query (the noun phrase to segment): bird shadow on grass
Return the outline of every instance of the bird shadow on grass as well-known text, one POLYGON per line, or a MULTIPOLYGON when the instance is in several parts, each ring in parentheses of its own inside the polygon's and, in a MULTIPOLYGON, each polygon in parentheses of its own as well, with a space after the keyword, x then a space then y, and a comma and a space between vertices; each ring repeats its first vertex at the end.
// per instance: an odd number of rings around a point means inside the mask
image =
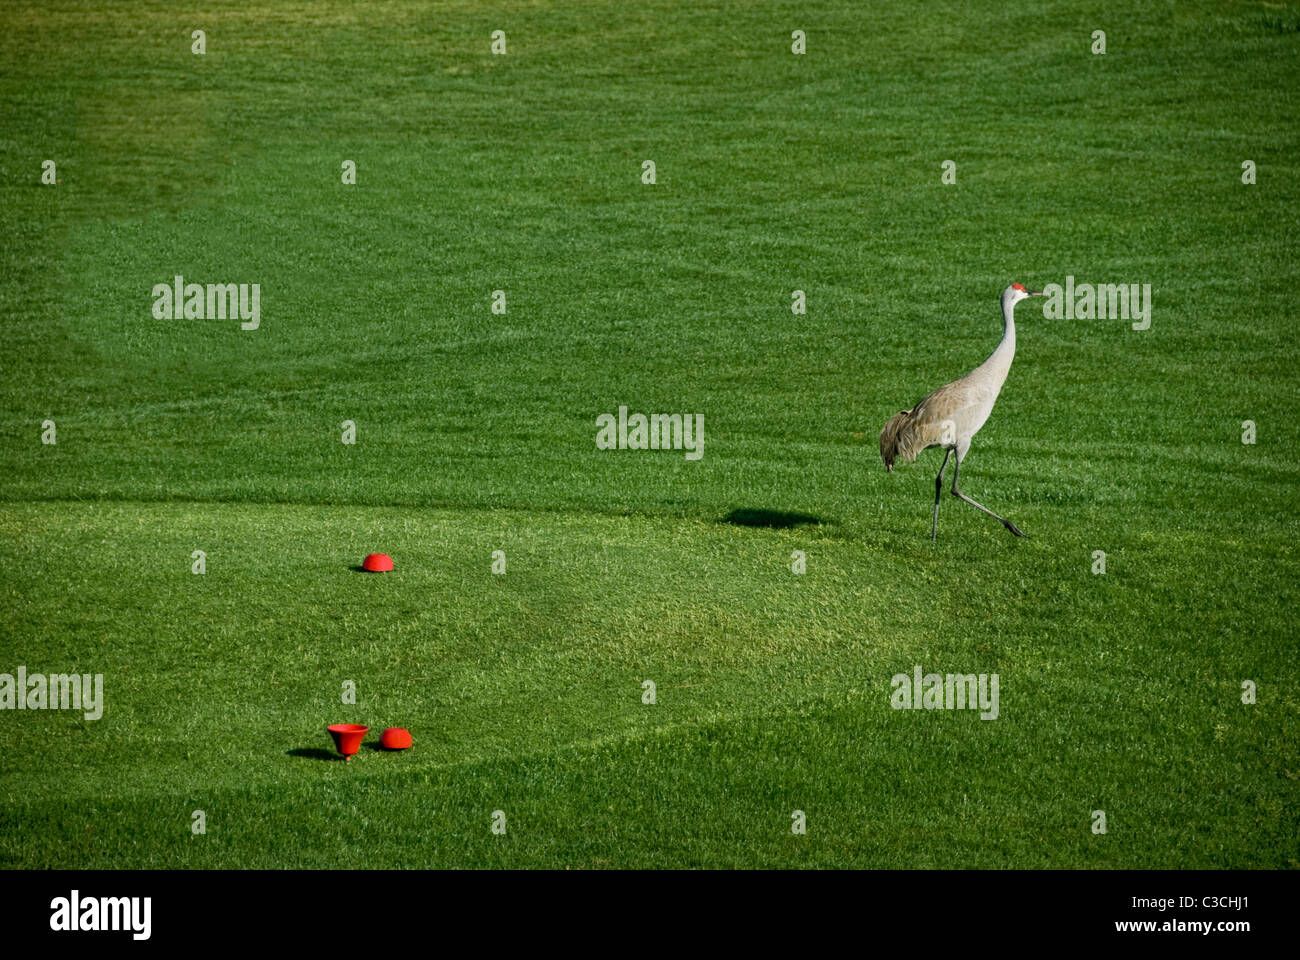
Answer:
POLYGON ((822 521, 819 517, 805 513, 777 511, 755 508, 738 508, 731 511, 721 522, 739 526, 776 529, 787 529, 806 524, 820 525, 822 521))
POLYGON ((342 761, 343 757, 338 754, 322 748, 295 748, 285 752, 287 756, 330 761, 342 761))

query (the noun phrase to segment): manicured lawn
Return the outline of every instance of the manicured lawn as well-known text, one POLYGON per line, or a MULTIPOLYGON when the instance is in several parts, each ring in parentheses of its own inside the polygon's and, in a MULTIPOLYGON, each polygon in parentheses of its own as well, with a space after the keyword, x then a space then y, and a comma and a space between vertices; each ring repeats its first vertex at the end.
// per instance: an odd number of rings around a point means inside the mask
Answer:
POLYGON ((198 10, 162 3, 4 5, 0 27, 0 672, 103 674, 105 712, 0 711, 0 867, 1291 867, 1300 866, 1300 703, 1297 668, 1300 349, 1295 345, 1300 7, 1043 4, 690 4, 258 3, 198 10), (1035 300, 1017 309, 1018 354, 1002 396, 961 471, 963 490, 1031 535, 1016 541, 993 519, 945 495, 937 544, 927 540, 939 452, 886 475, 875 442, 886 418, 981 362, 1002 336, 996 296, 1007 283, 1060 284, 1150 283, 1153 321, 1044 319, 1035 300), (915 668, 1000 676, 1000 713, 892 710, 891 678, 915 668), (704 415, 704 454, 597 449, 597 416, 632 411, 704 415), (193 283, 259 283, 261 321, 155 318, 152 289, 180 274, 193 283), (408 726, 414 749, 334 760, 325 725, 408 726), (353 569, 373 550, 395 557, 391 575, 353 569), (207 54, 190 53, 192 30, 206 30, 207 54))

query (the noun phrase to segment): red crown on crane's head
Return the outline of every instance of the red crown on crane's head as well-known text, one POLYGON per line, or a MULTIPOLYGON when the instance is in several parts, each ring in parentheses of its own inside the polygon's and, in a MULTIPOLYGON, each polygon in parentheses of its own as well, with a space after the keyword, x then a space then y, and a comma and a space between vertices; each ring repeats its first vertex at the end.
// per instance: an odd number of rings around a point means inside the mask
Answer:
POLYGON ((1022 284, 1018 283, 1012 284, 1012 288, 1018 290, 1022 292, 1028 292, 1022 284))

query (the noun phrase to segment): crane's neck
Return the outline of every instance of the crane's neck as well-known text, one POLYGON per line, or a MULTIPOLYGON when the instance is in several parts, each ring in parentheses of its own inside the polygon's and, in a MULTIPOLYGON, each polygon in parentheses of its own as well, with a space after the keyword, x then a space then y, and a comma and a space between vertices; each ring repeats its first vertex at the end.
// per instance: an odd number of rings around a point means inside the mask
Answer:
POLYGON ((1014 302, 1003 302, 1002 307, 1004 318, 1004 334, 1002 340, 980 368, 988 376, 996 378, 999 385, 1004 381, 1009 371, 1015 352, 1014 302))

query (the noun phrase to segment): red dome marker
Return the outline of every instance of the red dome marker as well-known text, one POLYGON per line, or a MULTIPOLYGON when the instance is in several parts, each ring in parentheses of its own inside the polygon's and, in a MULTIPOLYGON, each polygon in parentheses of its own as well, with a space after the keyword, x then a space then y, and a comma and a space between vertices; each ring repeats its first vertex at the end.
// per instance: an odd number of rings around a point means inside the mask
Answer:
POLYGON ((383 747, 390 750, 399 750, 411 747, 412 739, 409 731, 403 728, 388 728, 383 731, 380 742, 383 747))
POLYGON ((392 558, 385 554, 374 553, 367 556, 363 563, 363 570, 370 572, 387 572, 392 571, 394 566, 392 558))

